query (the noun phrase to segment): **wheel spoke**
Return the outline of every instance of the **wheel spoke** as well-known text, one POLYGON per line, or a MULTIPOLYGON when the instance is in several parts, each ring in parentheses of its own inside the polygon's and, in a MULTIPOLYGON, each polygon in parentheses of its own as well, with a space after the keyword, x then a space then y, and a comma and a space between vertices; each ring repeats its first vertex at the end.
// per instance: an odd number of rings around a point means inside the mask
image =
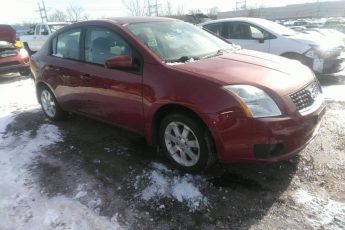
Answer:
POLYGON ((183 138, 187 138, 189 133, 189 129, 185 126, 183 126, 183 130, 181 135, 182 135, 183 138))
POLYGON ((195 162, 197 160, 197 156, 196 155, 191 149, 187 148, 185 152, 192 160, 192 162, 195 162))
POLYGON ((176 145, 172 146, 171 145, 169 149, 168 149, 171 155, 172 155, 176 154, 179 149, 178 149, 176 145))
POLYGON ((184 151, 180 151, 181 160, 184 161, 181 163, 186 164, 188 162, 186 154, 184 151))
POLYGON ((177 141, 177 137, 176 137, 169 133, 164 134, 166 135, 166 139, 167 137, 169 141, 176 143, 177 141))
POLYGON ((191 148, 198 148, 199 146, 198 147, 198 142, 195 140, 189 140, 191 141, 187 141, 187 146, 191 148))
POLYGON ((177 125, 175 123, 173 126, 173 130, 175 134, 176 137, 181 136, 181 134, 177 125))

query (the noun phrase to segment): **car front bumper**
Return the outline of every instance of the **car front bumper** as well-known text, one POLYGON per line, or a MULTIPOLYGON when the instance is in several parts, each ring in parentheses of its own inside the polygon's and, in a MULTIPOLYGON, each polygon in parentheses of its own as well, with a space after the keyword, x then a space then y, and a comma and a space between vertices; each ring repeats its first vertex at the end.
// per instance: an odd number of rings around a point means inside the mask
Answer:
POLYGON ((328 74, 337 73, 345 69, 345 52, 342 53, 342 54, 336 57, 322 58, 311 59, 307 62, 309 62, 309 67, 310 67, 316 72, 323 74, 328 74))
POLYGON ((288 159, 297 154, 316 136, 320 126, 322 117, 325 112, 325 104, 324 103, 306 115, 301 115, 297 110, 295 114, 288 116, 265 118, 235 118, 234 114, 215 114, 210 117, 211 132, 214 138, 219 160, 226 163, 241 162, 272 163, 288 159))
POLYGON ((9 73, 14 72, 28 71, 30 68, 29 62, 30 63, 29 57, 25 58, 22 58, 19 54, 15 56, 5 57, 0 57, 0 74, 5 74, 9 73))

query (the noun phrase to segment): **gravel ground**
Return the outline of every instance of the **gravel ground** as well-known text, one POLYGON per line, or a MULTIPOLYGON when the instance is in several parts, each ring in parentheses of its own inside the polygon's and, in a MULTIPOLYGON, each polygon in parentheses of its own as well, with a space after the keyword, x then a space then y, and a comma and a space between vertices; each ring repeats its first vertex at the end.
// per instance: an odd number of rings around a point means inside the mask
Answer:
POLYGON ((10 75, 0 77, 0 178, 0 225, 0 229, 177 229, 345 229, 345 75, 340 74, 336 76, 319 76, 329 105, 322 122, 319 134, 299 155, 287 161, 270 165, 244 164, 216 165, 201 175, 186 175, 170 167, 166 160, 145 144, 144 138, 132 133, 79 116, 72 116, 63 122, 53 123, 45 119, 35 99, 33 85, 31 79, 10 75))

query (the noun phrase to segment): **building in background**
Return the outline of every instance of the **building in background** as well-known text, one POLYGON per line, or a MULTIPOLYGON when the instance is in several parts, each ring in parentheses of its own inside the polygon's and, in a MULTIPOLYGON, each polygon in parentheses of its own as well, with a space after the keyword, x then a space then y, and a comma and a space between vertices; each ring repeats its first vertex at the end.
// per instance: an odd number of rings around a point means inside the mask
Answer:
POLYGON ((252 9, 246 9, 234 11, 222 12, 218 13, 218 19, 236 17, 257 17, 264 18, 272 20, 281 19, 313 18, 334 17, 345 17, 345 1, 343 0, 342 1, 324 2, 317 2, 313 3, 299 4, 289 5, 281 7, 262 8, 252 9))

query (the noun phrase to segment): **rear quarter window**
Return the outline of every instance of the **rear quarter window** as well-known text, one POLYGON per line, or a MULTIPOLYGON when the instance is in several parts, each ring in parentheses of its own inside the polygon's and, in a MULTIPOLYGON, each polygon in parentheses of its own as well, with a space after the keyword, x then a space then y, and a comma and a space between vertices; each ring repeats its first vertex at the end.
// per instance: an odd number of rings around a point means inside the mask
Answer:
POLYGON ((52 40, 52 51, 51 55, 57 57, 66 59, 79 60, 80 60, 80 43, 81 29, 73 29, 60 34, 52 40))

